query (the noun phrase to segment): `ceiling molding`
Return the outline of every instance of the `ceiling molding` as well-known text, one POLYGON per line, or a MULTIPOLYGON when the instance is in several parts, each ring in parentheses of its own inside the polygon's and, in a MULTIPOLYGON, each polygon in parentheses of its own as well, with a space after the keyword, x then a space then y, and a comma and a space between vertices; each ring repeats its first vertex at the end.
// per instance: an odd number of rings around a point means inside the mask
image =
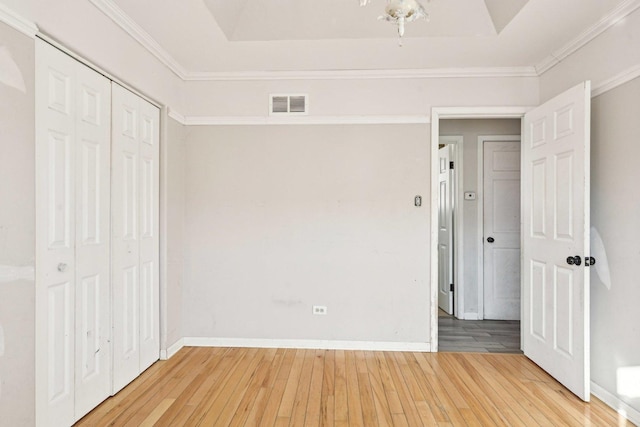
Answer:
POLYGON ((168 116, 173 119, 179 123, 183 125, 185 125, 187 120, 185 116, 175 111, 173 108, 169 107, 168 110, 168 116))
POLYGON ((116 4, 111 0, 88 0, 141 45, 180 78, 184 81, 187 72, 154 38, 139 25, 116 4))
POLYGON ((273 80, 346 80, 355 79, 359 80, 366 79, 416 79, 439 78, 484 78, 507 77, 539 77, 534 67, 486 67, 484 68, 447 68, 425 69, 387 70, 382 69, 376 70, 337 70, 315 71, 274 71, 252 72, 188 72, 185 77, 185 81, 250 81, 273 80))
POLYGON ((640 0, 626 0, 591 27, 586 30, 574 39, 561 48, 553 52, 539 63, 535 68, 538 75, 542 75, 566 58, 584 46, 624 18, 639 8, 640 8, 640 0))
POLYGON ((281 118, 270 116, 181 116, 177 114, 173 117, 170 111, 169 115, 179 121, 178 116, 183 118, 182 124, 192 126, 214 126, 237 125, 243 126, 260 125, 348 125, 371 124, 430 124, 430 116, 426 115, 410 115, 402 116, 398 115, 362 116, 351 115, 343 116, 300 116, 281 118))
POLYGON ((0 21, 3 22, 27 36, 34 39, 39 30, 36 24, 26 19, 7 7, 2 3, 0 3, 0 21))
POLYGON ((624 71, 613 77, 602 82, 596 86, 592 88, 592 92, 591 96, 596 97, 603 94, 624 84, 639 77, 640 77, 640 64, 639 64, 624 71))

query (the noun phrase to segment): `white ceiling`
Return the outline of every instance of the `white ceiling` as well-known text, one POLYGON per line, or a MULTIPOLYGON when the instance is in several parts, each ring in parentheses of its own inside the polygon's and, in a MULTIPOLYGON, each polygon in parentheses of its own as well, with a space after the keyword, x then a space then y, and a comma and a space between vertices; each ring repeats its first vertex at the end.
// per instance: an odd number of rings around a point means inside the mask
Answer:
POLYGON ((398 47, 396 29, 392 24, 376 20, 384 11, 385 0, 372 0, 367 7, 360 7, 357 0, 100 0, 116 4, 145 31, 188 73, 226 72, 355 70, 511 67, 533 67, 597 23, 606 15, 630 0, 435 0, 423 2, 431 17, 430 23, 421 20, 407 24, 404 46, 398 47))
MULTIPOLYGON (((346 39, 393 38, 398 36, 392 24, 381 22, 376 19, 384 12, 385 0, 374 0, 368 7, 360 7, 358 0, 279 0, 275 1, 253 0, 245 0, 238 2, 231 2, 227 0, 203 0, 229 41, 260 41, 346 39)), ((407 26, 406 37, 457 37, 494 36, 496 32, 484 0, 436 0, 425 4, 434 20, 417 22, 407 26), (459 25, 461 9, 468 16, 474 18, 466 20, 464 25, 459 25)), ((508 15, 500 12, 511 3, 527 3, 516 0, 498 0, 500 4, 493 9, 499 9, 498 16, 508 15)))

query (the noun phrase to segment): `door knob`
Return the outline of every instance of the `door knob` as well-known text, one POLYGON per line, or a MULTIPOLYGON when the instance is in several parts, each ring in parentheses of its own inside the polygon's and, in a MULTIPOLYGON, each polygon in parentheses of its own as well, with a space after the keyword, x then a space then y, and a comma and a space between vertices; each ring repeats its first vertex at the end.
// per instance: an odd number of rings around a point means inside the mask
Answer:
POLYGON ((572 265, 577 265, 577 266, 581 265, 582 261, 581 257, 577 255, 575 256, 568 256, 566 260, 567 264, 572 265))
POLYGON ((596 262, 595 258, 593 257, 589 257, 585 256, 585 267, 589 266, 593 266, 596 262))
POLYGON ((487 240, 488 243, 492 243, 496 240, 492 237, 488 237, 487 240))
POLYGON ((67 264, 65 263, 59 263, 57 267, 57 268, 59 272, 62 272, 66 271, 67 267, 67 264))

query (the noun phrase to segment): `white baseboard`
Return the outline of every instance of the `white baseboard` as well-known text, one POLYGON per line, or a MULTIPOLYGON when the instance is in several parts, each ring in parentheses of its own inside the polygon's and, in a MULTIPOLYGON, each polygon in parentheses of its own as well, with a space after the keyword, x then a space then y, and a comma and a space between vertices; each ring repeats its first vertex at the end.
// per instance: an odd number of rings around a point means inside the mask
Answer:
POLYGON ((166 350, 161 350, 160 355, 160 359, 163 360, 167 360, 169 359, 185 346, 183 337, 181 338, 172 345, 166 350))
POLYGON ((616 396, 594 382, 591 382, 591 393, 613 409, 619 414, 635 424, 640 426, 640 412, 621 400, 616 396))
POLYGON ((478 313, 464 313, 464 319, 462 320, 479 320, 478 315, 478 313))
POLYGON ((341 350, 384 351, 431 352, 431 343, 405 342, 350 341, 324 340, 293 340, 253 339, 229 338, 191 337, 184 337, 184 346, 212 347, 273 348, 312 349, 341 350))

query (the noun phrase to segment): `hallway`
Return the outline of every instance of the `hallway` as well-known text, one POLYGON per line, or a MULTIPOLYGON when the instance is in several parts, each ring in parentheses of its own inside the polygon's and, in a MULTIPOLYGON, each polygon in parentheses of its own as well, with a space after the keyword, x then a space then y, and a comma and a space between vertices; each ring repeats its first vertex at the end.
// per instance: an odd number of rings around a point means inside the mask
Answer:
POLYGON ((438 325, 438 350, 442 352, 469 352, 492 353, 522 354, 520 342, 520 321, 508 321, 486 320, 475 321, 471 320, 460 320, 439 310, 438 325))

